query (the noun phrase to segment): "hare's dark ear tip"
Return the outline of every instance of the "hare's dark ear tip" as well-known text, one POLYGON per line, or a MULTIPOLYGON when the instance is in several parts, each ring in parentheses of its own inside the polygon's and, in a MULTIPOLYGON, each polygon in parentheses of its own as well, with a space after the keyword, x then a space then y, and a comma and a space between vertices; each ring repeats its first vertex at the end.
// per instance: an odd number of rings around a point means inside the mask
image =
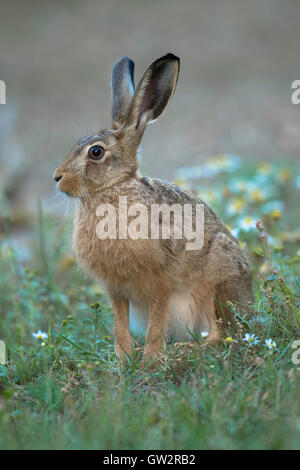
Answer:
POLYGON ((180 63, 180 58, 172 53, 168 53, 166 54, 159 59, 160 60, 172 61, 176 61, 179 65, 180 63))

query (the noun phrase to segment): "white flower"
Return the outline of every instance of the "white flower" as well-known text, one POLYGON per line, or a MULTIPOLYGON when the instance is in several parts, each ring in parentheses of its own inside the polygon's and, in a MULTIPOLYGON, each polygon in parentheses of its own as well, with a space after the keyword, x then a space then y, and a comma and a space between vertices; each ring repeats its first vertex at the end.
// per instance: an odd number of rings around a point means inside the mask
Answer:
POLYGON ((243 193, 247 191, 248 187, 248 182, 244 180, 231 180, 228 185, 230 190, 234 193, 243 193))
POLYGON ((273 351, 273 350, 277 349, 277 345, 275 341, 270 338, 265 340, 265 343, 269 350, 273 351))
POLYGON ((240 160, 239 156, 226 154, 227 155, 219 155, 211 157, 205 160, 201 165, 192 167, 184 167, 177 169, 175 173, 175 177, 181 179, 193 180, 201 178, 209 178, 214 176, 223 171, 227 172, 231 172, 237 169, 240 165, 240 160))
POLYGON ((36 338, 40 340, 48 339, 48 334, 44 332, 43 332, 40 330, 38 330, 35 334, 33 331, 32 335, 36 338))
MULTIPOLYGON (((281 249, 282 247, 282 242, 278 239, 275 238, 268 233, 267 236, 268 245, 269 245, 275 248, 276 249, 281 249)), ((279 270, 279 269, 280 268, 276 269, 279 270)))
POLYGON ((203 338, 207 338, 209 334, 207 331, 202 331, 201 334, 202 339, 203 338))
POLYGON ((248 231, 256 228, 256 226, 255 219, 251 217, 245 217, 241 219, 238 222, 240 229, 245 230, 243 231, 248 231))
POLYGON ((222 154, 224 155, 219 155, 209 158, 205 163, 207 170, 211 172, 211 174, 216 174, 221 171, 224 171, 231 172, 237 169, 240 165, 240 159, 238 156, 234 155, 226 154, 222 154))
POLYGON ((198 193, 198 197, 208 203, 213 204, 218 198, 217 192, 211 189, 205 189, 201 188, 201 189, 198 193))
POLYGON ((267 190, 268 197, 270 197, 272 193, 272 189, 270 186, 271 181, 270 179, 270 175, 259 173, 255 175, 255 176, 250 183, 250 186, 251 184, 253 189, 256 186, 258 188, 264 187, 264 190, 267 190))
POLYGON ((238 238, 240 229, 236 228, 232 228, 230 231, 232 235, 236 238, 238 238))
POLYGON ((263 213, 269 214, 275 210, 278 210, 282 212, 284 210, 285 206, 283 202, 283 201, 278 200, 274 200, 266 203, 261 206, 261 209, 263 213))
POLYGON ((266 200, 267 198, 267 194, 259 188, 258 189, 254 189, 250 191, 249 195, 250 195, 251 200, 257 203, 260 203, 266 200))
POLYGON ((233 215, 240 214, 244 208, 245 206, 245 201, 243 198, 239 197, 240 198, 236 198, 230 201, 226 208, 227 212, 231 215, 233 215))
POLYGON ((175 178, 178 179, 191 180, 201 178, 203 175, 203 168, 200 166, 196 166, 194 167, 183 167, 176 170, 175 174, 175 178))
POLYGON ((247 343, 251 346, 259 343, 261 341, 253 334, 246 333, 244 338, 242 339, 247 342, 249 342, 247 343))
POLYGON ((259 174, 267 175, 271 173, 272 169, 272 165, 268 162, 263 162, 260 164, 259 165, 257 170, 259 174))

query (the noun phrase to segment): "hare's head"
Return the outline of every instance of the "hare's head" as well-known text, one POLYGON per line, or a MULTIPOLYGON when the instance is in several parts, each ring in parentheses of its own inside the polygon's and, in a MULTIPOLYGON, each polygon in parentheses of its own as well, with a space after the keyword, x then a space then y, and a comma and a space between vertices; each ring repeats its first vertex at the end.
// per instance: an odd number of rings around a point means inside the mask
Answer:
POLYGON ((111 84, 112 110, 112 125, 111 129, 102 130, 96 134, 80 139, 63 162, 54 172, 54 177, 61 191, 72 197, 82 198, 87 197, 92 193, 106 189, 134 175, 138 167, 137 152, 146 125, 155 121, 164 111, 172 97, 175 90, 179 71, 179 58, 170 53, 156 60, 147 70, 135 90, 134 83, 134 63, 129 58, 125 57, 116 62, 113 68, 111 84))

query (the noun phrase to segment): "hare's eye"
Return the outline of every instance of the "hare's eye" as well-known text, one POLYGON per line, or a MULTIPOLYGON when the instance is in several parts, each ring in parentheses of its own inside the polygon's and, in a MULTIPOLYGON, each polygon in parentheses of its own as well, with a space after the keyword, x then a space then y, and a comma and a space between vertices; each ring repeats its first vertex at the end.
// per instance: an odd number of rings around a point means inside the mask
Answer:
POLYGON ((105 152, 104 148, 100 146, 96 145, 90 148, 88 154, 89 158, 96 160, 98 160, 102 158, 105 152))

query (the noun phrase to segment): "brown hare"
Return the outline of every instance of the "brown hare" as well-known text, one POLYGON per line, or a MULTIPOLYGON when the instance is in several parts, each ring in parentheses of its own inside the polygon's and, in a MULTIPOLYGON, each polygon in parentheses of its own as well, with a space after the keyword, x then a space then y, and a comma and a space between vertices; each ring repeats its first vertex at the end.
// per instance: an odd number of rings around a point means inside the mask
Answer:
MULTIPOLYGON (((226 300, 236 302, 245 307, 252 301, 251 272, 247 255, 221 221, 209 207, 195 196, 174 185, 154 178, 142 177, 138 171, 138 149, 146 126, 157 119, 164 112, 174 93, 179 73, 180 59, 169 53, 153 62, 146 71, 136 89, 134 85, 134 62, 126 57, 116 62, 113 68, 111 85, 112 107, 112 127, 79 140, 54 174, 59 190, 78 200, 73 233, 73 249, 78 262, 88 274, 103 281, 112 303, 114 318, 114 331, 116 352, 121 360, 131 355, 131 337, 129 329, 129 315, 131 307, 147 322, 144 357, 158 357, 166 338, 180 341, 198 336, 205 330, 209 333, 208 341, 216 341, 220 336, 217 318, 226 313, 226 300), (174 237, 174 218, 171 223, 171 234, 170 238, 132 237, 128 236, 102 237, 97 234, 100 206, 115 208, 118 229, 124 216, 120 209, 120 198, 126 196, 128 205, 140 204, 150 210, 152 205, 168 204, 182 207, 188 203, 194 208, 201 203, 204 208, 203 245, 201 249, 187 250, 185 245, 186 239, 174 237)), ((195 213, 193 209, 191 219, 194 224, 195 213)))

